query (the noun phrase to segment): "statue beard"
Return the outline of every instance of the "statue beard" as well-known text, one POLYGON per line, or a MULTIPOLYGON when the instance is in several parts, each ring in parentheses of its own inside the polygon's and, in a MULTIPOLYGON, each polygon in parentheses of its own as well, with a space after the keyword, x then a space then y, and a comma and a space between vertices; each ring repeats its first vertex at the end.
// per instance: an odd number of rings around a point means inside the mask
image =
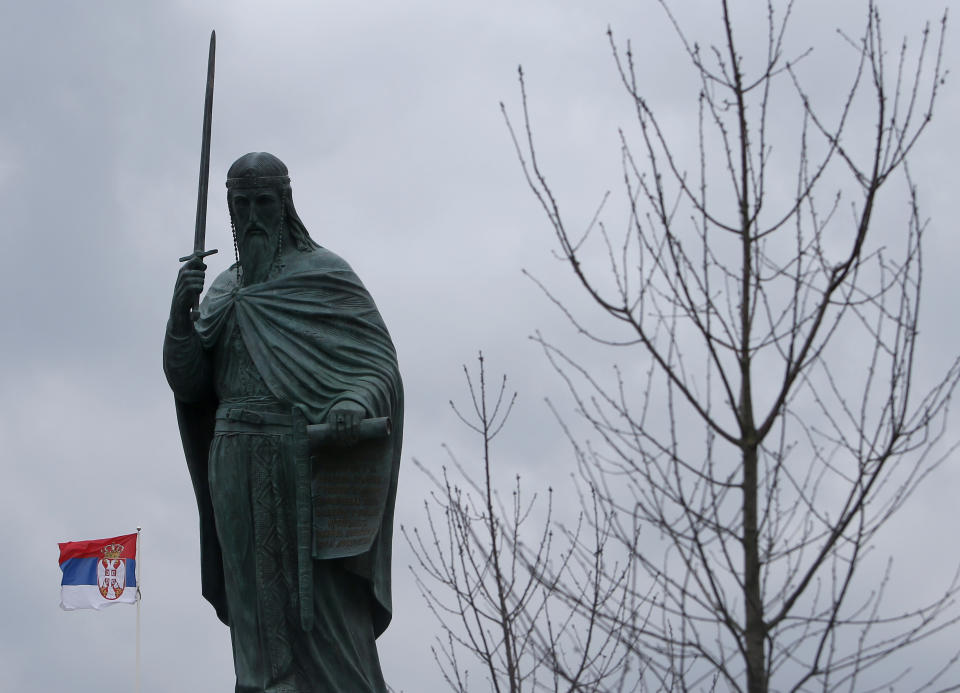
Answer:
POLYGON ((248 230, 243 235, 242 241, 238 245, 239 261, 243 271, 244 285, 259 283, 267 279, 275 258, 277 247, 276 232, 270 232, 259 230, 248 230))

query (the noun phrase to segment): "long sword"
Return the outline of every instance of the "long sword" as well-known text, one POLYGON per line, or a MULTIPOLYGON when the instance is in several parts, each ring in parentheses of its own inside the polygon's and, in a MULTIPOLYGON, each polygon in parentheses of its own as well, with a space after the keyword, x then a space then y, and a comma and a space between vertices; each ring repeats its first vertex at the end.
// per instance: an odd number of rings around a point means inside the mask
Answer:
MULTIPOLYGON (((205 97, 197 207, 194 246, 194 250, 192 254, 180 258, 180 262, 184 262, 205 257, 217 253, 217 249, 205 250, 205 233, 208 189, 211 131, 214 84, 216 37, 215 31, 211 31, 205 97)), ((191 312, 191 319, 196 320, 199 316, 199 295, 191 312)))

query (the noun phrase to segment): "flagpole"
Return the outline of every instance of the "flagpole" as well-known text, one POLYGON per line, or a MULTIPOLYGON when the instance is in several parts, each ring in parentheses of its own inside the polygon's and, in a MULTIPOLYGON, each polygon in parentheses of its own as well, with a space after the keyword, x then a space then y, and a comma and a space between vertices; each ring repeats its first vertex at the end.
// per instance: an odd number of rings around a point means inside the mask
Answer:
POLYGON ((137 526, 137 543, 135 568, 136 590, 136 661, 135 692, 140 693, 141 663, 140 619, 141 583, 141 573, 142 551, 140 542, 141 536, 141 527, 137 526))

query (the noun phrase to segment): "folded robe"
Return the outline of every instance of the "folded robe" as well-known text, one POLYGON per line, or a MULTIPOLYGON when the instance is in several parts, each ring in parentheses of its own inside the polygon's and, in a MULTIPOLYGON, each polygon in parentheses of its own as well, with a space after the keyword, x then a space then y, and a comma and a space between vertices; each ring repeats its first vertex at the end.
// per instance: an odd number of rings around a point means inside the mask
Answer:
MULTIPOLYGON (((391 417, 393 432, 389 438, 367 444, 358 449, 333 452, 327 466, 349 470, 361 464, 372 473, 365 474, 366 483, 383 484, 386 488, 368 495, 376 496, 378 522, 367 523, 367 529, 358 530, 357 525, 331 523, 324 496, 331 486, 323 482, 324 458, 314 460, 313 507, 320 510, 314 516, 313 556, 320 559, 340 558, 347 569, 368 581, 375 599, 374 628, 379 636, 391 618, 390 568, 393 518, 403 427, 403 391, 393 344, 372 298, 348 264, 332 252, 320 248, 298 254, 279 277, 247 287, 238 287, 235 267, 224 272, 213 282, 203 302, 196 330, 205 349, 209 351, 237 326, 257 370, 276 399, 299 407, 309 423, 323 423, 332 406, 346 399, 362 405, 369 417, 391 417)), ((229 623, 224 593, 222 559, 215 527, 207 477, 207 453, 212 438, 217 400, 212 396, 191 403, 177 399, 178 422, 199 508, 203 595, 212 603, 222 621, 229 623)))

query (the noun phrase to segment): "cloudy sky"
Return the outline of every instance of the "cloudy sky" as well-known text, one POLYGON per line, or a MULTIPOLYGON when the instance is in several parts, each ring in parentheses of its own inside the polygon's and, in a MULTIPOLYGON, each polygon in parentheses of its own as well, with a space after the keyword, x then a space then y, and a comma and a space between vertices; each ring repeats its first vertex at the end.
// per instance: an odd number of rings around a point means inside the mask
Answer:
MULTIPOLYGON (((131 691, 134 656, 134 609, 65 613, 58 609, 57 541, 112 536, 143 526, 143 691, 230 690, 233 681, 228 632, 200 596, 196 510, 159 355, 178 258, 192 247, 207 41, 213 27, 218 37, 208 230, 211 275, 227 267, 232 256, 222 180, 231 161, 250 150, 275 152, 290 168, 297 210, 316 240, 348 259, 374 295, 397 345, 408 401, 397 524, 421 524, 425 483, 408 460, 439 468, 445 441, 466 461, 475 460, 476 442, 456 421, 446 402, 463 397, 462 365, 483 349, 491 369, 508 374, 521 399, 500 446, 503 467, 522 474, 530 487, 561 482, 574 468, 543 400, 561 389, 529 335, 539 329, 561 341, 577 337, 521 269, 562 286, 567 276, 553 257, 551 231, 522 177, 498 103, 519 117, 516 67, 523 64, 544 165, 574 226, 586 224, 604 191, 619 185, 618 126, 630 123, 631 107, 619 86, 604 31, 632 39, 641 65, 640 81, 661 113, 688 119, 697 93, 671 27, 654 0, 488 0, 484 3, 303 1, 7 2, 0 15, 0 236, 2 240, 0 423, 0 532, 9 556, 0 577, 0 690, 131 691)), ((957 252, 955 174, 960 148, 955 123, 960 94, 950 75, 929 133, 916 152, 914 174, 929 227, 924 338, 935 367, 957 351, 954 291, 957 252)), ((906 591, 937 591, 956 564, 957 474, 953 460, 897 520, 883 549, 899 556, 906 591)), ((443 690, 428 649, 436 631, 408 574, 409 554, 398 535, 394 559, 395 618, 379 647, 387 682, 407 692, 443 690)), ((811 75, 826 90, 844 51, 834 28, 860 29, 865 2, 801 0, 793 26, 793 45, 818 47, 811 75)), ((943 0, 880 1, 888 31, 913 33, 943 12, 943 0)), ((699 0, 678 16, 704 44, 717 37, 716 3, 699 0)), ((761 2, 737 0, 738 21, 748 37, 765 21, 761 2)), ((957 68, 957 42, 947 43, 947 68, 957 68)), ((927 655, 946 647, 932 640, 927 655)))

